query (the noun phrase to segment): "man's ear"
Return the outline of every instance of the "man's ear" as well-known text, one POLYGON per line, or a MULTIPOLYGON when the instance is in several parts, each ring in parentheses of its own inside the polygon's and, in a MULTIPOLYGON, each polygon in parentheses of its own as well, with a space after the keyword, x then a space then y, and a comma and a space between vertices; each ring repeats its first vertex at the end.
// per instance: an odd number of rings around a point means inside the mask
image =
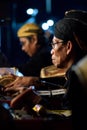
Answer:
POLYGON ((38 39, 37 40, 37 36, 35 35, 33 35, 32 38, 32 42, 36 44, 38 39))
POLYGON ((67 55, 71 52, 72 48, 72 43, 73 42, 69 41, 67 43, 67 55))
POLYGON ((38 44, 38 39, 36 35, 35 34, 32 38, 33 44, 34 46, 35 44, 36 48, 39 48, 40 46, 40 44, 38 44))

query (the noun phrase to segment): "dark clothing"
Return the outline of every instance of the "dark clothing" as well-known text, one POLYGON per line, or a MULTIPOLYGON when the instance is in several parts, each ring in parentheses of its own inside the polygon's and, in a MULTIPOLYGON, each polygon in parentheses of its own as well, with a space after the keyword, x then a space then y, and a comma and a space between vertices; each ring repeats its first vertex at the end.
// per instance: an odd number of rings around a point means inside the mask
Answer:
POLYGON ((10 65, 6 56, 0 51, 0 67, 9 67, 10 65))
POLYGON ((1 103, 0 101, 0 129, 7 129, 11 130, 11 129, 15 130, 16 127, 15 126, 13 118, 10 112, 10 109, 5 107, 6 106, 7 106, 9 105, 5 103, 1 103))
POLYGON ((28 62, 23 65, 21 65, 17 66, 17 67, 21 73, 25 76, 40 76, 40 70, 44 67, 51 65, 52 65, 52 63, 50 51, 50 47, 46 45, 45 46, 39 49, 38 52, 39 53, 37 53, 32 57, 30 58, 28 62))
POLYGON ((86 120, 87 116, 87 104, 86 106, 87 98, 87 82, 84 81, 87 81, 87 72, 86 68, 87 70, 86 64, 87 66, 87 59, 86 59, 87 57, 83 58, 82 60, 72 67, 71 79, 69 85, 70 83, 69 87, 70 86, 68 90, 67 96, 70 107, 71 105, 72 111, 73 127, 75 130, 80 129, 85 129, 83 130, 87 129, 87 124, 86 120))
MULTIPOLYGON (((63 108, 66 109, 72 109, 72 101, 73 95, 75 97, 74 93, 75 95, 75 93, 72 92, 74 88, 74 86, 79 86, 79 84, 77 78, 75 78, 74 74, 73 76, 73 71, 72 70, 73 66, 75 66, 80 60, 81 59, 85 56, 85 53, 83 57, 83 55, 82 53, 83 53, 83 52, 80 54, 80 57, 78 61, 76 57, 76 61, 74 61, 74 62, 70 68, 70 70, 69 68, 66 74, 67 79, 65 85, 64 83, 64 88, 68 89, 67 90, 66 94, 63 96, 63 103, 62 101, 63 105, 63 108), (72 95, 72 93, 73 93, 73 94, 72 95)), ((73 102, 75 100, 74 98, 73 102)))
POLYGON ((71 66, 70 68, 66 73, 67 80, 66 81, 64 85, 64 88, 68 89, 66 90, 68 91, 64 94, 63 98, 62 105, 61 105, 63 109, 72 109, 71 103, 69 99, 71 98, 69 96, 72 96, 72 93, 69 95, 70 84, 71 80, 71 75, 72 71, 71 70, 71 66))

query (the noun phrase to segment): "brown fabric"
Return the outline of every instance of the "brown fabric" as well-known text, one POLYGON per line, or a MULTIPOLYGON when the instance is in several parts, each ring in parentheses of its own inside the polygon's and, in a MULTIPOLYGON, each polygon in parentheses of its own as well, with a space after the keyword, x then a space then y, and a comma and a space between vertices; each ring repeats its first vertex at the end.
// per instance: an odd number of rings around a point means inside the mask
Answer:
POLYGON ((12 82, 16 79, 16 76, 8 74, 8 75, 1 76, 0 79, 0 85, 4 87, 6 85, 12 82))
POLYGON ((43 78, 57 77, 65 77, 66 69, 64 69, 58 68, 53 65, 49 66, 48 66, 41 69, 40 77, 43 78))
POLYGON ((16 75, 15 77, 16 73, 16 69, 17 70, 14 66, 13 68, 6 67, 1 67, 0 70, 0 85, 3 86, 4 86, 12 82, 16 79, 16 75))

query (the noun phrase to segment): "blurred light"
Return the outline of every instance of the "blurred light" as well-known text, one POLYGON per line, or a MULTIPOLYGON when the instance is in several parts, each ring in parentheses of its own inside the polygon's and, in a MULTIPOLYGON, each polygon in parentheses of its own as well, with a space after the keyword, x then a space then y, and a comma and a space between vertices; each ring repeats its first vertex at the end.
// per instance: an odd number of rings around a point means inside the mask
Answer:
POLYGON ((35 17, 32 17, 28 19, 25 23, 34 23, 36 21, 35 17))
POLYGON ((49 26, 53 26, 54 22, 53 20, 49 19, 48 21, 47 19, 47 23, 49 26))
POLYGON ((45 30, 47 30, 49 27, 47 23, 43 23, 42 25, 42 29, 45 30))
POLYGON ((28 8, 30 9, 26 9, 28 10, 26 11, 28 15, 35 16, 38 14, 38 9, 28 8))
POLYGON ((36 16, 38 13, 38 9, 34 9, 33 14, 33 16, 36 16))
POLYGON ((52 19, 48 19, 50 20, 47 20, 47 22, 42 23, 42 29, 45 30, 52 29, 53 24, 54 26, 54 21, 52 19))
POLYGON ((47 13, 51 13, 52 9, 52 2, 53 1, 49 0, 44 1, 46 2, 46 9, 47 13))
POLYGON ((27 9, 26 13, 27 11, 27 14, 32 15, 33 14, 33 10, 34 9, 31 8, 27 9))

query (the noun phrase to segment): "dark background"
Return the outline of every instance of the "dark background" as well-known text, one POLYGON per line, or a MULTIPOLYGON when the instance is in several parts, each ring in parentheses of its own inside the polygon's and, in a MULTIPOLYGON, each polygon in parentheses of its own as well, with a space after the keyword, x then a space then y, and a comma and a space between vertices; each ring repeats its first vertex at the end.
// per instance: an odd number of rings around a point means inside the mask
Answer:
POLYGON ((39 25, 40 24, 50 18, 52 18, 56 21, 55 22, 57 21, 64 16, 64 12, 67 10, 73 9, 86 10, 87 12, 87 0, 51 0, 51 8, 50 12, 47 12, 47 7, 50 6, 45 3, 49 0, 0 0, 0 48, 3 53, 8 57, 9 62, 13 65, 19 64, 20 63, 24 63, 28 58, 28 57, 25 53, 21 51, 21 48, 18 39, 16 35, 17 30, 24 22, 30 18, 30 16, 26 14, 26 9, 31 8, 37 8, 39 11, 36 17, 36 21, 39 25))

